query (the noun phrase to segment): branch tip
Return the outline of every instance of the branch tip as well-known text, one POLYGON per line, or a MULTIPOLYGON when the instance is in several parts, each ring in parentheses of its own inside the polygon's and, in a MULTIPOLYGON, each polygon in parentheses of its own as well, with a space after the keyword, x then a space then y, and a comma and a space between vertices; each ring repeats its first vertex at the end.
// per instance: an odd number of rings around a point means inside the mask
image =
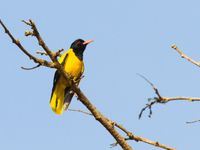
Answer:
POLYGON ((176 49, 177 48, 176 44, 172 44, 171 47, 171 48, 176 49))
POLYGON ((41 64, 39 64, 33 67, 29 68, 27 68, 22 66, 21 69, 26 70, 32 70, 37 68, 41 66, 41 64))

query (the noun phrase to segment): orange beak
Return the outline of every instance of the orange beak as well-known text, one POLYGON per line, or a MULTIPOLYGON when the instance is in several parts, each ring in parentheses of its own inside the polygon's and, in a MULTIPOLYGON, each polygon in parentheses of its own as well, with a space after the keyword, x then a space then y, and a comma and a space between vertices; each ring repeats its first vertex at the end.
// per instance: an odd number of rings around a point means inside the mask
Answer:
POLYGON ((88 40, 84 42, 83 45, 86 45, 94 41, 92 40, 88 40))

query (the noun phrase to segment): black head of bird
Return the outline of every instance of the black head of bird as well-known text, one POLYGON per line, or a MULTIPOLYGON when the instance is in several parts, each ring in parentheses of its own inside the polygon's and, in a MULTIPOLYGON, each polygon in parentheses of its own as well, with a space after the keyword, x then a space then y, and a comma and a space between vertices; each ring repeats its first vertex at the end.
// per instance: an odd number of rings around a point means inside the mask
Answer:
POLYGON ((81 39, 79 39, 75 40, 71 45, 70 48, 72 48, 76 56, 81 60, 83 59, 83 53, 86 47, 89 43, 93 42, 93 40, 89 40, 85 41, 81 39))

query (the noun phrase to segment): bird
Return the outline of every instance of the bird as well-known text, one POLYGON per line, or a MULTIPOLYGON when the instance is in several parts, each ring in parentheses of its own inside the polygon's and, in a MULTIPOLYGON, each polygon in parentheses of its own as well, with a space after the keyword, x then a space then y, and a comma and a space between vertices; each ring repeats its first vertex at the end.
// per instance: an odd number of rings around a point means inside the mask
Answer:
MULTIPOLYGON (((64 52, 61 56, 58 61, 63 67, 66 72, 77 85, 78 85, 81 77, 84 71, 84 67, 83 56, 84 51, 89 43, 93 42, 93 40, 87 40, 85 41, 81 39, 76 39, 71 45, 68 51, 64 52)), ((50 106, 53 111, 56 114, 61 115, 65 109, 66 111, 73 97, 74 93, 71 89, 63 75, 60 74, 58 70, 57 70, 54 75, 53 84, 50 101, 50 106)))

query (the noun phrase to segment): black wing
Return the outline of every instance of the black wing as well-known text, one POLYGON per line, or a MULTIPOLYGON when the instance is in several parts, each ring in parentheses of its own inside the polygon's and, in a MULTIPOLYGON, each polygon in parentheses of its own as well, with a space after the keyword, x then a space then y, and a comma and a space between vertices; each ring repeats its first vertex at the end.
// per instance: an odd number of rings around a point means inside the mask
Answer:
POLYGON ((53 85, 51 95, 51 99, 53 94, 53 93, 55 89, 57 83, 60 77, 60 73, 57 71, 59 70, 57 70, 54 75, 53 85))
MULTIPOLYGON (((51 98, 52 98, 53 93, 56 87, 56 85, 58 81, 60 78, 60 74, 57 69, 54 75, 53 83, 53 87, 51 93, 51 98)), ((61 64, 63 67, 65 64, 66 60, 68 56, 68 55, 67 53, 62 63, 61 64)))
MULTIPOLYGON (((57 83, 60 77, 60 73, 57 71, 59 70, 57 70, 54 75, 53 85, 51 95, 51 99, 53 94, 53 93, 55 89, 57 83)), ((68 55, 67 53, 62 63, 61 64, 63 67, 65 63, 68 56, 68 55)))

